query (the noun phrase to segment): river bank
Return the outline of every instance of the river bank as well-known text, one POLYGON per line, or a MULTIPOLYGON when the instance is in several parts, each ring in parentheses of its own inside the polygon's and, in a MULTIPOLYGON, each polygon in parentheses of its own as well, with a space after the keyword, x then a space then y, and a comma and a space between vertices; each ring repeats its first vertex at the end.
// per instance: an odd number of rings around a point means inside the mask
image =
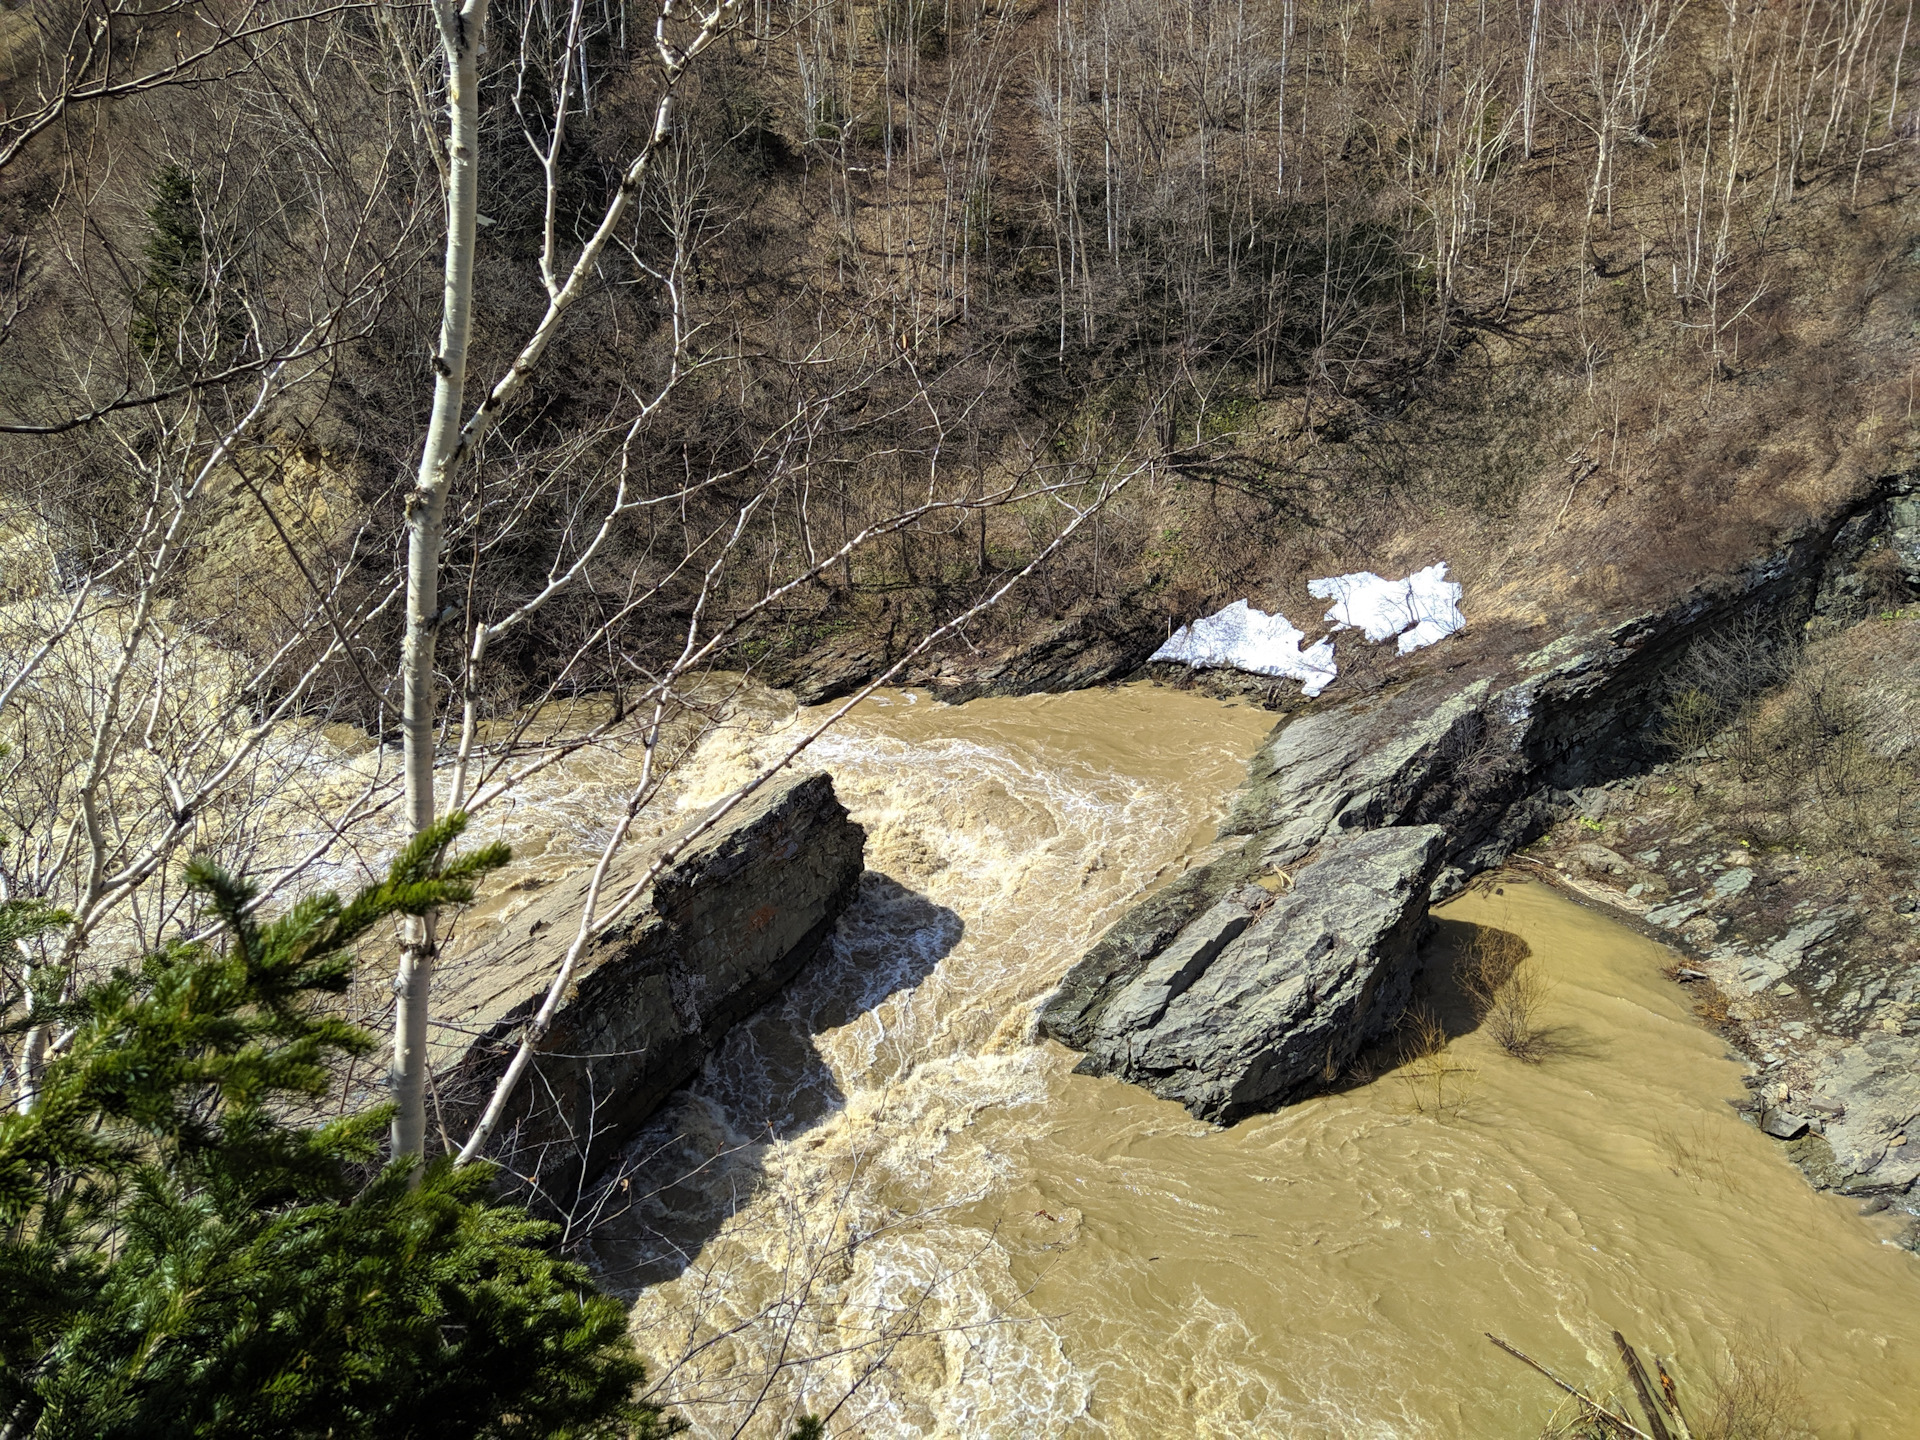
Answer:
MULTIPOLYGON (((1240 931, 1264 905, 1249 883, 1304 886, 1349 920, 1327 932, 1333 947, 1397 923, 1370 868, 1340 858, 1353 832, 1442 833, 1445 863, 1432 890, 1436 901, 1538 842, 1560 875, 1579 875, 1695 952, 1702 1014, 1770 1073, 1753 1084, 1753 1120, 1791 1145, 1813 1183, 1901 1207, 1920 1170, 1920 1023, 1909 1024, 1920 960, 1910 887, 1920 782, 1913 755, 1920 710, 1915 612, 1874 609, 1911 592, 1920 574, 1920 508, 1909 476, 1890 476, 1853 507, 1654 613, 1599 618, 1528 651, 1486 633, 1396 662, 1336 637, 1368 662, 1316 701, 1280 695, 1263 678, 1177 670, 1165 678, 1218 693, 1254 692, 1282 715, 1254 758, 1214 846, 1177 885, 1135 906, 1074 968, 1040 1014, 1045 1032, 1086 1053, 1085 1067, 1138 1080, 1191 1101, 1206 1118, 1270 1106, 1312 1069, 1329 1081, 1400 1009, 1314 1012, 1316 988, 1249 1048, 1233 1043, 1223 1021, 1193 1016, 1194 1002, 1259 965, 1240 931)), ((1375 951, 1360 963, 1366 993, 1398 985, 1375 951)))
MULTIPOLYGON (((841 1405, 833 1425, 857 1435, 1534 1435, 1554 1405, 1549 1387, 1479 1336, 1490 1328, 1582 1381, 1607 1384, 1614 1326, 1666 1357, 1690 1393, 1705 1394, 1732 1347, 1797 1353, 1799 1387, 1822 1436, 1893 1437, 1920 1397, 1902 1388, 1920 1368, 1920 1274, 1877 1217, 1810 1189, 1726 1102, 1742 1095, 1743 1064, 1692 1018, 1669 951, 1541 887, 1500 877, 1445 904, 1425 968, 1439 977, 1472 924, 1524 937, 1554 984, 1544 1018, 1559 1043, 1538 1066, 1519 1063, 1464 1025, 1446 1043, 1460 1089, 1443 1107, 1423 1101, 1420 1072, 1394 1065, 1309 1102, 1218 1130, 1132 1085, 1073 1073, 1074 1053, 1031 1037, 1033 1005, 1143 890, 1167 889, 1203 854, 1271 715, 1164 688, 1138 686, 944 706, 897 693, 856 711, 819 757, 869 838, 869 879, 828 949, 781 1000, 741 1029, 627 1154, 632 1168, 591 1241, 603 1272, 628 1289, 662 1392, 701 1434, 780 1434, 791 1415, 841 1405)), ((726 784, 778 735, 717 735, 688 772, 689 795, 726 784)))

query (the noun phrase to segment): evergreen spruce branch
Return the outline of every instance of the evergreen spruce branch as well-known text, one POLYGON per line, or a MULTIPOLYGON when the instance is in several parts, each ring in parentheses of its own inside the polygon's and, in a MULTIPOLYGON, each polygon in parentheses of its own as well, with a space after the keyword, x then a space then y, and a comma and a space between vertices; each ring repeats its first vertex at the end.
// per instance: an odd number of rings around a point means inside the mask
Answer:
MULTIPOLYGON (((66 1006, 73 1039, 47 1066, 43 1093, 32 1110, 0 1117, 0 1425, 6 1434, 104 1437, 272 1434, 653 1437, 680 1429, 638 1398, 645 1378, 618 1302, 597 1292, 585 1270, 555 1257, 558 1228, 492 1198, 492 1167, 403 1159, 372 1170, 391 1107, 314 1125, 299 1123, 294 1103, 326 1090, 341 1056, 365 1053, 372 1037, 329 1011, 354 943, 393 916, 470 899, 481 877, 508 859, 504 845, 449 855, 466 821, 455 815, 409 844, 381 881, 347 900, 315 895, 269 922, 258 918, 253 884, 203 862, 189 871, 225 943, 181 944, 86 986, 66 1006)), ((45 907, 0 914, 24 936, 59 922, 45 907)))

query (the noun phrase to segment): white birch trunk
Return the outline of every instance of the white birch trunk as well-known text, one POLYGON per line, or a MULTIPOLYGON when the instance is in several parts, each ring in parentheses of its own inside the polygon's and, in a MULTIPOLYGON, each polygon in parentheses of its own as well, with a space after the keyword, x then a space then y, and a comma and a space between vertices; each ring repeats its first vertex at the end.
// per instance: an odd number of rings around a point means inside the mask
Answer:
POLYGON ((36 1104, 44 1072, 49 1043, 49 1032, 44 1024, 35 1024, 28 1029, 22 1044, 15 1107, 17 1113, 24 1115, 31 1113, 36 1104))
MULTIPOLYGON (((433 777, 436 721, 435 650, 440 611, 438 584, 448 485, 460 440, 472 310, 478 174, 478 62, 485 30, 488 0, 440 0, 434 7, 449 79, 448 185, 442 328, 434 366, 434 403, 413 492, 405 505, 408 540, 407 605, 402 660, 403 758, 408 826, 416 836, 437 820, 433 777)), ((436 927, 432 915, 408 920, 403 935, 403 956, 395 983, 397 1000, 390 1082, 397 1107, 392 1128, 393 1155, 424 1156, 426 1127, 427 1034, 436 927)))
POLYGON ((1522 87, 1522 107, 1523 153, 1526 158, 1532 158, 1534 146, 1535 99, 1537 54, 1541 27, 1541 0, 1534 0, 1526 47, 1522 87))

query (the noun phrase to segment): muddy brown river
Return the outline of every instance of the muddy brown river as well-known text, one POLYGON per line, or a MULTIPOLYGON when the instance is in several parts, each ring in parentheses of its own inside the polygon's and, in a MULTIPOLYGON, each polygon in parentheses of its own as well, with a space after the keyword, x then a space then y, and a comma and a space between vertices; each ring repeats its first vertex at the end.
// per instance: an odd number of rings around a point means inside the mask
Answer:
MULTIPOLYGON (((1661 972, 1672 952, 1513 872, 1444 906, 1430 955, 1437 974, 1476 924, 1517 932, 1549 979, 1547 1057, 1525 1065, 1467 1029, 1432 1061, 1220 1131, 1124 1083, 1073 1075, 1074 1055, 1032 1035, 1033 1004, 1124 908, 1207 841, 1272 715, 1166 689, 1139 687, 945 707, 902 693, 873 700, 813 751, 869 834, 869 877, 835 938, 783 1002, 734 1034, 703 1077, 627 1152, 628 1175, 602 1197, 591 1244, 606 1277, 631 1297, 658 1391, 703 1436, 783 1436, 798 1413, 826 1414, 831 1435, 1535 1437, 1556 1406, 1553 1388, 1482 1337, 1497 1332, 1574 1381, 1619 1392, 1611 1330, 1666 1359, 1687 1399, 1737 1356, 1762 1357, 1794 1382, 1821 1437, 1920 1435, 1920 1263, 1845 1201, 1813 1193, 1770 1142, 1728 1108, 1743 1071, 1661 972)), ((779 744, 783 722, 767 720, 712 736, 692 764, 685 804, 716 794, 779 744)))

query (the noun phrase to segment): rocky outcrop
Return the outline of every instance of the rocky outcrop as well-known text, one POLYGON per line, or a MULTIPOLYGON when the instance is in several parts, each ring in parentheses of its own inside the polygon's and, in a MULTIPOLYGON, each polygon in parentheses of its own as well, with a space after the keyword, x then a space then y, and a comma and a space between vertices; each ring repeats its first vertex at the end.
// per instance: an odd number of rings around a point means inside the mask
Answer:
MULTIPOLYGON (((1288 870, 1300 896, 1320 897, 1329 925, 1352 890, 1353 943, 1371 945, 1375 852, 1351 845, 1356 831, 1397 837, 1376 842, 1407 861, 1399 836, 1432 836, 1436 900, 1576 813, 1581 789, 1645 770, 1661 757, 1656 721, 1674 672, 1696 639, 1731 625, 1799 625, 1830 586, 1831 562, 1905 540, 1873 540, 1910 517, 1899 501, 1905 482, 1891 481, 1849 514, 1821 522, 1740 571, 1642 616, 1572 632, 1527 655, 1454 671, 1432 656, 1367 694, 1324 697, 1281 719, 1255 757, 1216 842, 1186 873, 1125 916, 1071 972, 1041 1009, 1041 1030, 1087 1053, 1083 1068, 1132 1077, 1212 1118, 1226 1119, 1287 1100, 1312 1085, 1312 1073, 1280 1068, 1272 1085, 1254 1076, 1257 1035, 1291 1053, 1290 1026, 1322 1036, 1314 1015, 1266 1008, 1244 1035, 1229 1015, 1212 1028, 1170 1019, 1195 1014, 1214 991, 1196 988, 1229 955, 1244 951, 1257 899, 1245 887, 1258 877, 1288 870)), ((1376 1033, 1399 1017, 1390 985, 1370 999, 1362 1029, 1376 1033)), ((1318 1066, 1327 1079, 1343 1060, 1337 1043, 1318 1066)), ((1601 866, 1610 873, 1627 868, 1623 857, 1608 851, 1601 866)), ((1238 994, 1223 970, 1219 1004, 1238 994)))
POLYGON ((1321 1087, 1398 1020, 1410 997, 1428 894, 1443 853, 1443 832, 1435 825, 1348 834, 1333 840, 1287 885, 1242 884, 1229 889, 1180 927, 1147 924, 1109 935, 1069 976, 1041 1012, 1042 1031, 1086 1051, 1081 1071, 1117 1075, 1183 1104, 1197 1117, 1223 1124, 1267 1110, 1321 1087))
POLYGON ((1145 596, 1127 596, 1105 604, 1083 603, 1058 622, 981 661, 941 667, 925 679, 939 698, 953 704, 984 696, 1066 692, 1120 680, 1138 669, 1166 636, 1165 617, 1145 605, 1145 596))
POLYGON ((1842 1189, 1909 1191, 1920 1176, 1920 1040, 1908 1035, 1870 1034, 1835 1055, 1819 1079, 1820 1089, 1839 1099, 1830 1106, 1836 1114, 1824 1124, 1842 1189))
MULTIPOLYGON (((500 1133, 499 1155, 513 1174, 536 1176, 547 1195, 595 1171, 678 1086, 694 1076, 725 1031, 776 996, 815 952, 856 890, 863 867, 864 833, 837 799, 829 775, 818 773, 774 782, 685 850, 632 909, 593 936, 535 1067, 519 1087, 500 1133)), ((588 879, 582 874, 515 913, 485 945, 445 968, 436 985, 449 1032, 471 1039, 436 1076, 449 1130, 483 1107, 576 933, 588 879)), ((650 854, 624 856, 602 892, 617 896, 645 871, 650 854)))
POLYGON ((1812 608, 1816 633, 1851 623, 1897 604, 1903 595, 1920 589, 1920 492, 1907 476, 1890 485, 1887 497, 1855 514, 1837 531, 1812 608))
MULTIPOLYGON (((1119 680, 1138 670, 1168 634, 1165 616, 1143 605, 1144 596, 1128 596, 1100 603, 1083 602, 1065 616, 1001 648, 984 654, 969 648, 958 654, 910 665, 894 683, 928 686, 939 699, 954 704, 981 697, 1074 691, 1119 680)), ((888 669, 898 658, 904 643, 892 631, 885 635, 860 632, 788 660, 762 660, 757 671, 766 682, 791 690, 800 705, 818 705, 848 696, 888 669)))

